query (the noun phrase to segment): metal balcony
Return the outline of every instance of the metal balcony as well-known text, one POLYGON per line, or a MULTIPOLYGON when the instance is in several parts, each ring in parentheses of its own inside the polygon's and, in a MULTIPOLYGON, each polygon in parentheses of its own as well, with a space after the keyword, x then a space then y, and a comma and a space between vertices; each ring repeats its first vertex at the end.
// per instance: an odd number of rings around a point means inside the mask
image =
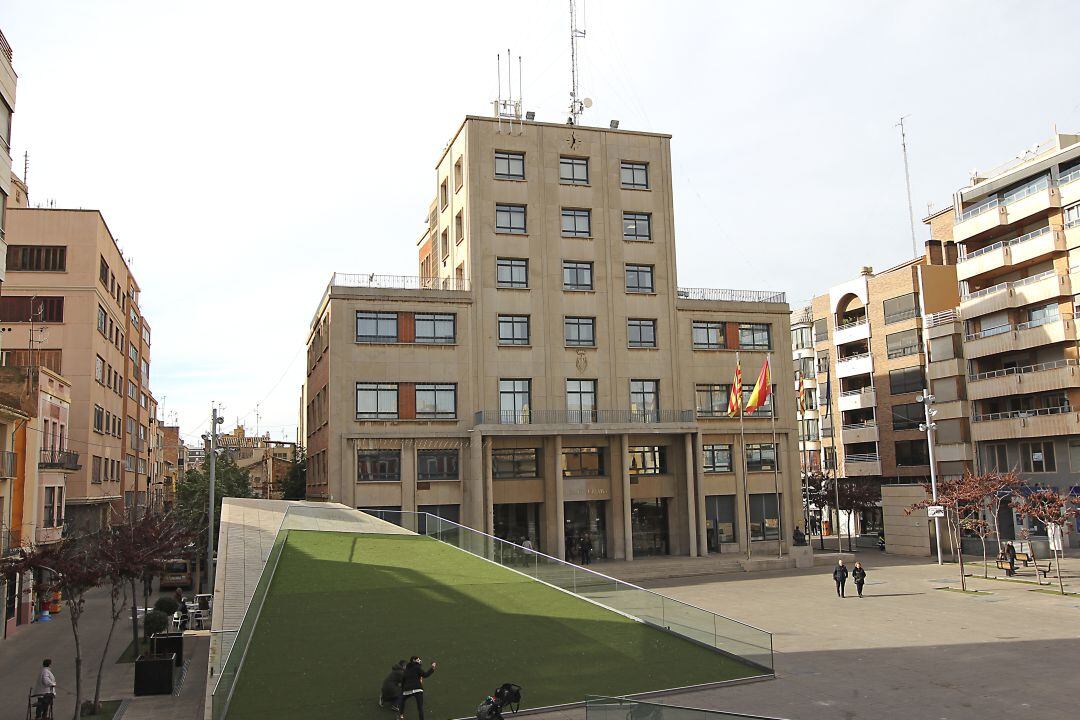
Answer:
POLYGON ((80 455, 77 451, 50 449, 45 449, 40 451, 39 469, 47 469, 69 471, 78 471, 82 466, 79 463, 80 455))

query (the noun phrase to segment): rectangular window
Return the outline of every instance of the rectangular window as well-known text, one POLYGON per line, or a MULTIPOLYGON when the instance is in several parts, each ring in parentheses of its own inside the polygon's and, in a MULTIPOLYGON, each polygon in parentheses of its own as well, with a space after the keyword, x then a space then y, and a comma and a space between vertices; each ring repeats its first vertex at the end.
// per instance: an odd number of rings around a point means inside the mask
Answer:
POLYGON ((149 365, 147 360, 144 358, 140 361, 141 371, 141 375, 143 384, 149 384, 149 365))
POLYGON ((811 357, 797 358, 794 362, 796 370, 795 376, 796 384, 800 376, 804 379, 814 379, 816 376, 816 372, 814 358, 811 357))
POLYGON ((66 270, 66 246, 44 246, 10 245, 7 251, 7 271, 27 271, 62 272, 66 270))
POLYGON ((449 229, 448 227, 441 232, 441 256, 444 262, 448 259, 450 252, 449 229))
POLYGON ((459 450, 417 450, 417 481, 446 480, 459 480, 459 450))
MULTIPOLYGON (((773 410, 773 404, 776 388, 775 384, 771 386, 771 390, 763 405, 754 411, 749 417, 771 417, 773 410)), ((754 384, 744 384, 742 388, 742 398, 743 408, 745 409, 753 391, 754 384)))
POLYGON ((629 475, 634 476, 662 475, 667 473, 666 456, 666 446, 633 446, 628 448, 629 462, 629 475))
POLYGON ((526 206, 522 205, 496 204, 496 232, 500 233, 523 234, 526 232, 526 206))
POLYGON ((630 409, 633 414, 655 419, 659 410, 659 380, 641 380, 631 379, 630 384, 630 409))
POLYGON ((777 495, 772 493, 749 494, 750 514, 750 534, 751 540, 777 540, 779 536, 779 517, 777 501, 777 495))
POLYGON ((799 422, 799 439, 803 441, 817 442, 820 438, 819 427, 819 421, 816 419, 804 419, 799 422))
POLYGON ((530 419, 531 395, 531 381, 527 379, 500 379, 499 384, 500 414, 500 424, 513 424, 528 423, 530 419))
POLYGON ((595 340, 595 317, 580 317, 568 316, 564 318, 564 338, 566 346, 594 347, 596 343, 595 340))
POLYGON ((39 296, 2 296, 0 300, 0 322, 11 322, 62 323, 64 316, 64 297, 60 296, 47 297, 39 296))
POLYGON ((138 352, 137 347, 133 344, 129 343, 128 349, 129 357, 133 363, 137 368, 138 360, 138 352))
POLYGON ((921 338, 918 330, 914 328, 896 333, 886 334, 887 356, 889 359, 901 357, 917 354, 920 350, 921 344, 921 338))
POLYGON ((93 427, 94 431, 100 434, 104 434, 104 417, 105 411, 101 406, 95 405, 93 413, 93 427))
POLYGON ((724 322, 698 321, 693 321, 692 326, 692 341, 694 349, 722 349, 726 347, 725 326, 724 322))
POLYGON ((460 243, 464 240, 464 222, 463 211, 459 211, 456 215, 454 220, 455 236, 455 242, 460 243))
POLYGON ((96 356, 95 365, 95 378, 98 383, 105 384, 105 361, 100 356, 96 356))
POLYGON ((910 440, 897 441, 894 443, 897 466, 929 466, 929 459, 927 441, 924 439, 910 440))
POLYGON ((910 293, 897 297, 884 300, 883 304, 885 324, 889 324, 917 317, 919 304, 919 297, 917 293, 910 293))
POLYGON ((463 159, 459 156, 455 162, 454 167, 454 185, 455 193, 462 188, 464 175, 463 170, 463 159))
POLYGON ((892 426, 895 431, 918 429, 920 424, 924 422, 925 413, 921 403, 910 403, 908 404, 896 405, 892 407, 892 426))
POLYGON ((699 384, 695 386, 696 402, 696 414, 701 417, 721 417, 726 415, 728 404, 728 390, 730 386, 718 384, 699 384))
POLYGON ((417 313, 415 317, 415 342, 430 344, 452 344, 456 342, 455 323, 455 314, 423 314, 417 313))
MULTIPOLYGON (((1008 460, 1007 444, 992 444, 987 446, 987 451, 989 462, 989 470, 992 472, 1006 473, 1013 469, 1008 460)), ((1074 469, 1080 469, 1080 465, 1074 463, 1074 469)), ((1070 444, 1070 453, 1072 453, 1073 444, 1070 444)))
POLYGON ((560 156, 560 182, 566 184, 589 185, 589 173, 588 158, 583 158, 560 156))
POLYGON ((381 450, 377 451, 359 450, 357 454, 357 480, 361 482, 398 482, 401 478, 401 455, 400 451, 381 450))
POLYGON ((107 313, 99 304, 98 308, 97 319, 97 330, 103 335, 107 335, 107 313))
POLYGON ((597 383, 595 379, 584 380, 576 379, 566 379, 566 397, 568 417, 568 422, 595 422, 596 416, 597 383))
POLYGON ((357 383, 356 387, 357 397, 357 408, 356 413, 357 419, 396 419, 398 415, 398 387, 396 383, 357 383))
POLYGON ((538 460, 539 450, 532 448, 494 448, 492 452, 492 469, 493 479, 506 479, 535 478, 539 477, 539 464, 538 460))
POLYGON ((441 419, 456 419, 456 384, 444 383, 430 383, 422 384, 418 383, 415 390, 416 418, 441 419))
POLYGON ((1041 442, 1021 443, 1020 450, 1023 471, 1029 473, 1043 473, 1056 472, 1055 448, 1053 441, 1039 441, 1041 442))
POLYGON ((562 448, 562 471, 564 477, 599 477, 604 475, 604 457, 603 448, 597 447, 582 447, 578 448, 562 448))
POLYGON ((561 233, 563 237, 591 237, 591 211, 587 209, 581 209, 563 208, 561 212, 561 233))
POLYGON ((135 456, 129 454, 125 456, 125 470, 129 472, 136 472, 136 460, 135 456))
POLYGON ((814 339, 815 343, 826 341, 828 336, 827 323, 825 317, 814 321, 813 326, 814 339))
POLYGON ((497 287, 520 288, 528 288, 528 260, 516 258, 497 258, 497 287))
POLYGON ((739 328, 739 337, 740 349, 749 350, 771 350, 771 325, 763 323, 740 323, 739 328))
POLYGON ((628 318, 627 323, 628 347, 633 348, 653 348, 657 347, 656 338, 656 319, 642 319, 628 318))
POLYGON ((709 473, 715 473, 732 472, 733 468, 732 463, 732 446, 729 444, 702 445, 703 453, 704 472, 709 473))
POLYGON ((653 265, 639 265, 627 264, 625 267, 625 277, 626 291, 629 293, 650 293, 654 292, 653 265))
POLYGON ((919 391, 923 389, 924 385, 924 380, 922 371, 920 367, 914 367, 895 370, 891 370, 889 374, 890 382, 890 391, 893 395, 919 391))
POLYGON ((128 386, 127 394, 130 399, 135 400, 137 399, 138 392, 137 387, 133 382, 129 380, 127 384, 128 386))
POLYGON ((97 484, 102 483, 102 458, 97 456, 92 456, 92 461, 91 482, 97 484))
POLYGON ((530 319, 528 315, 499 315, 498 320, 498 345, 530 345, 530 319))
POLYGON ((448 180, 444 178, 440 185, 440 209, 445 209, 448 205, 449 198, 448 185, 448 180))
POLYGON ((748 471, 773 471, 777 466, 776 454, 774 445, 770 443, 762 444, 748 444, 746 447, 746 453, 747 467, 748 471))
POLYGON ((648 242, 652 240, 651 231, 651 215, 647 213, 635 213, 623 212, 623 236, 625 241, 631 241, 648 242))
POLYGON ((99 272, 99 280, 103 286, 108 287, 110 274, 109 266, 103 256, 100 257, 99 272))
POLYGON ((792 343, 793 350, 807 349, 812 347, 811 327, 801 327, 791 329, 792 343))
POLYGON ((565 290, 578 291, 589 291, 593 290, 593 262, 571 261, 563 261, 563 286, 565 290))
POLYGON ((621 187, 631 189, 649 189, 648 174, 648 163, 623 161, 621 163, 620 175, 621 187))
MULTIPOLYGON (((1080 203, 1076 203, 1064 209, 1064 218, 1065 228, 1071 228, 1080 224, 1080 203)), ((1079 166, 1076 170, 1080 170, 1079 166)))
POLYGON ((140 393, 140 406, 145 409, 148 408, 148 396, 144 393, 140 393))
POLYGON ((495 177, 498 179, 521 180, 525 180, 524 153, 497 151, 495 153, 495 177))
POLYGON ((398 339, 398 313, 363 312, 356 312, 356 341, 363 343, 396 343, 398 339))

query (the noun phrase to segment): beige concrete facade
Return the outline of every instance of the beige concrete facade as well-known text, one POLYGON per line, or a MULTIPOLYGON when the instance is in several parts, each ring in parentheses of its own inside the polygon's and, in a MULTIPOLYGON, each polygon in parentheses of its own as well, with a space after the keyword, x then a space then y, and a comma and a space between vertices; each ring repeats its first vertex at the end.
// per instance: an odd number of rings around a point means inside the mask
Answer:
POLYGON ((782 293, 677 287, 669 136, 539 123, 509 126, 489 118, 467 117, 439 159, 428 230, 419 242, 419 277, 335 274, 317 309, 309 334, 306 397, 308 495, 362 508, 422 509, 519 542, 525 536, 551 555, 578 555, 571 538, 589 533, 596 556, 631 559, 638 554, 744 552, 751 534, 754 553, 775 555, 782 525, 785 551, 801 515, 788 308, 782 293), (746 417, 746 450, 742 445, 738 421, 723 414, 738 354, 748 386, 771 351, 777 405, 775 474, 770 419, 746 417))

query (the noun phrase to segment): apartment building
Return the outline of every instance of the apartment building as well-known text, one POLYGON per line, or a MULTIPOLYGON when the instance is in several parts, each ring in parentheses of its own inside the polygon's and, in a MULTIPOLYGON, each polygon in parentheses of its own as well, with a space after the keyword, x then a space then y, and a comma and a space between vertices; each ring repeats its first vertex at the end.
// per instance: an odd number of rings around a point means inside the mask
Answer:
POLYGON ((176 486, 179 479, 183 478, 185 471, 185 450, 181 439, 179 426, 159 425, 161 432, 163 491, 162 508, 166 511, 172 507, 175 501, 176 486))
POLYGON ((219 435, 217 446, 230 455, 240 469, 248 472, 253 497, 269 499, 281 499, 281 484, 296 458, 296 444, 291 442, 271 440, 269 434, 248 436, 243 426, 237 426, 232 432, 219 435))
MULTIPOLYGON (((954 245, 931 239, 923 256, 876 274, 867 266, 857 277, 833 287, 793 314, 792 329, 797 378, 800 373, 818 410, 805 413, 802 447, 804 465, 849 478, 865 478, 869 483, 908 484, 928 481, 930 461, 926 434, 918 429, 925 420, 923 404, 917 400, 927 386, 927 342, 925 317, 944 311, 953 311, 958 301, 954 245)), ((939 442, 966 443, 966 422, 962 402, 962 371, 954 366, 940 368, 941 396, 936 398, 939 442), (947 392, 946 380, 953 380, 953 393, 947 392)), ((959 348, 958 327, 948 326, 940 315, 936 333, 942 334, 940 355, 944 358, 949 341, 959 348)), ((861 533, 881 530, 881 513, 867 512, 858 519, 861 533)))
POLYGON ((799 428, 798 445, 800 467, 804 477, 808 474, 822 471, 821 430, 821 414, 817 400, 820 390, 818 381, 815 346, 813 335, 814 319, 812 306, 805 306, 792 311, 791 316, 791 336, 794 372, 794 385, 797 391, 801 388, 803 401, 798 413, 797 419, 799 428))
POLYGON ((1016 469, 1030 482, 1067 488, 1080 484, 1080 381, 1075 320, 1075 295, 1080 289, 1071 286, 1080 264, 1080 135, 1058 134, 992 171, 974 173, 970 183, 955 193, 952 206, 925 219, 933 237, 955 242, 961 252, 956 269, 960 287, 959 318, 963 323, 962 355, 957 357, 966 374, 976 466, 982 471, 1016 469))
POLYGON ((72 385, 68 444, 82 456, 81 467, 67 478, 65 517, 74 528, 96 529, 109 521, 110 512, 122 513, 128 507, 145 505, 149 479, 151 399, 149 384, 151 328, 139 309, 139 287, 99 210, 31 209, 23 185, 17 198, 7 198, 7 278, 0 304, 0 321, 12 330, 5 335, 4 365, 42 365, 69 379, 72 385))
POLYGON ((704 555, 721 551, 776 555, 801 519, 794 394, 790 381, 789 310, 783 293, 682 288, 677 285, 669 135, 470 117, 463 122, 436 163, 436 197, 429 209, 429 227, 418 243, 418 277, 334 274, 316 310, 308 341, 305 424, 308 455, 308 499, 323 498, 359 508, 426 511, 518 542, 527 537, 549 554, 572 557, 581 536, 589 537, 596 557, 625 559, 658 554, 704 555), (767 354, 772 354, 774 395, 770 404, 741 423, 725 414, 737 356, 741 359, 746 397, 767 354))

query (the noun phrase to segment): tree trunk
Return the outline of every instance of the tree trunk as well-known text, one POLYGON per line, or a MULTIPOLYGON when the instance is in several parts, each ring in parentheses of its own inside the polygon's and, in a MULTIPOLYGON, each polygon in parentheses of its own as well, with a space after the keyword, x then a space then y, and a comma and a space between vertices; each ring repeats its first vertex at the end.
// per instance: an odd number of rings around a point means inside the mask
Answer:
POLYGON ((990 503, 990 509, 993 514, 994 532, 995 538, 997 545, 997 554, 1000 556, 1004 549, 1000 532, 1000 523, 999 519, 1001 504, 1001 500, 999 499, 990 503))
POLYGON ((78 611, 73 608, 73 603, 69 602, 69 613, 71 617, 71 623, 73 632, 75 648, 75 707, 73 716, 74 720, 79 720, 80 716, 82 699, 81 690, 81 679, 82 661, 80 639, 78 623, 78 611))
MULTIPOLYGON (((1054 550, 1053 552, 1057 573, 1057 577, 1059 584, 1060 593, 1065 596, 1065 592, 1061 574, 1061 559, 1063 559, 1064 554, 1063 547, 1059 554, 1059 550, 1054 550)), ((1038 575, 1038 570, 1036 565, 1036 575, 1038 575)), ((1064 538, 1064 533, 1062 533, 1062 537, 1064 538)))
POLYGON ((986 541, 986 537, 980 534, 980 538, 982 547, 982 551, 984 571, 984 578, 988 579, 988 568, 987 564, 988 562, 986 541))
POLYGON ((1029 534, 1028 545, 1028 554, 1031 559, 1032 564, 1035 568, 1037 585, 1038 584, 1041 588, 1042 584, 1041 579, 1038 570, 1037 563, 1037 559, 1034 553, 1034 546, 1029 534))
POLYGON ((132 577, 130 581, 132 596, 132 610, 131 614, 132 624, 133 651, 137 656, 141 650, 139 625, 138 620, 138 598, 136 591, 135 581, 132 577))
POLYGON ((124 601, 117 608, 117 600, 119 594, 111 590, 111 622, 102 652, 96 682, 93 706, 95 714, 100 712, 100 698, 103 670, 111 641, 115 628, 123 609, 124 601))

